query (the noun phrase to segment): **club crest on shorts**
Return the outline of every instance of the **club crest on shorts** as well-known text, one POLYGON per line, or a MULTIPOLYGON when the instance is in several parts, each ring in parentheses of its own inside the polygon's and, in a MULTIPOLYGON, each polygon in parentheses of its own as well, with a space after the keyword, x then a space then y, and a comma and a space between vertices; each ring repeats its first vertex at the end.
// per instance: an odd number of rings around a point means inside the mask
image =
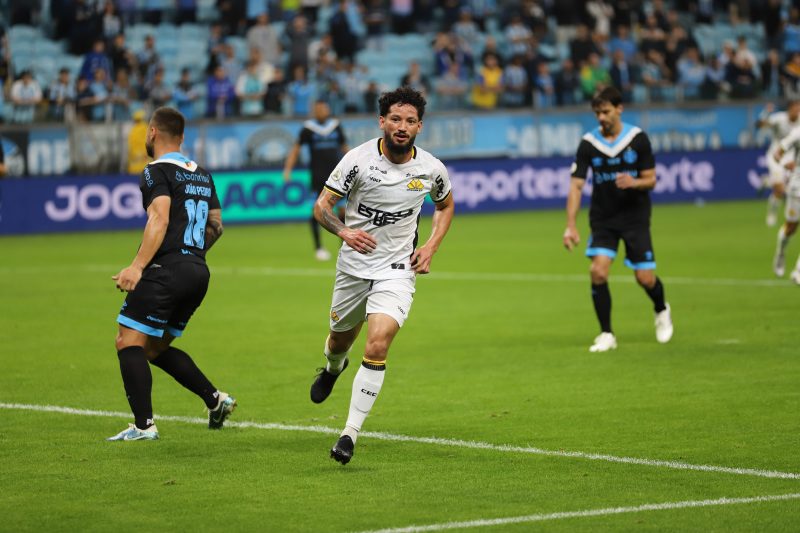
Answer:
POLYGON ((337 313, 333 310, 331 310, 330 315, 331 319, 336 322, 337 322, 341 319, 340 318, 337 313))

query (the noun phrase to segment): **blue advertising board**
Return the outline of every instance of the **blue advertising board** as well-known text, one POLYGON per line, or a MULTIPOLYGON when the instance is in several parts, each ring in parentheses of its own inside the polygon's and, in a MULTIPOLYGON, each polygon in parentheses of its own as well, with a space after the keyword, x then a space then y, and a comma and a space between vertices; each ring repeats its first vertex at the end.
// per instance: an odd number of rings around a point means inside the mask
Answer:
MULTIPOLYGON (((145 219, 137 178, 102 176, 89 178, 52 178, 0 180, 0 234, 14 234, 135 228, 143 227, 145 219)), ((570 181, 571 157, 498 159, 446 161, 452 184, 458 213, 563 208, 570 181)), ((766 171, 763 150, 749 149, 658 154, 656 167, 658 182, 652 196, 655 202, 709 201, 753 198, 761 184, 761 175, 766 171)), ((305 220, 314 199, 306 194, 308 178, 307 173, 297 172, 295 179, 299 181, 284 185, 279 174, 261 171, 216 174, 221 203, 229 209, 228 221, 269 222, 280 220, 305 220), (254 194, 257 189, 268 196, 255 195, 253 202, 244 202, 243 190, 254 194)), ((583 194, 590 195, 592 186, 588 183, 583 194)), ((432 206, 428 205, 425 212, 431 212, 432 206)))

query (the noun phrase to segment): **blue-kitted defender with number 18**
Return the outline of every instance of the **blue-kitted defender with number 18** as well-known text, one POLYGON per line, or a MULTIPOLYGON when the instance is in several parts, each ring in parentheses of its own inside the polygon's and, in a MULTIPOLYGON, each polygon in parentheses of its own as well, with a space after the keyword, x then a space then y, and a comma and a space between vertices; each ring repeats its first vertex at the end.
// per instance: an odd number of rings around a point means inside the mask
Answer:
POLYGON ((136 422, 108 440, 123 441, 158 439, 151 399, 152 378, 149 364, 159 367, 181 384, 204 400, 209 411, 209 429, 220 429, 237 404, 234 398, 216 389, 185 352, 169 345, 175 338, 181 336, 190 318, 205 296, 210 278, 205 258, 206 253, 221 235, 223 230, 220 204, 211 174, 180 153, 184 130, 184 117, 172 108, 162 107, 155 110, 149 124, 145 145, 149 156, 155 159, 143 171, 140 184, 147 221, 139 250, 131 264, 112 277, 118 289, 128 293, 117 320, 119 327, 116 345, 126 395, 136 422))

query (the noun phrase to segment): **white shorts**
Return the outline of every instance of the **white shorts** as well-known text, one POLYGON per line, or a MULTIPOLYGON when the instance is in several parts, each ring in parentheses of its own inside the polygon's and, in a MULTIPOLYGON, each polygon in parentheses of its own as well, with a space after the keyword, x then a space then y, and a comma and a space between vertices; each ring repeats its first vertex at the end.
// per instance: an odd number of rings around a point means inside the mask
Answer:
POLYGON ((787 194, 785 202, 785 221, 794 223, 800 221, 800 196, 791 194, 787 194))
POLYGON ((775 161, 772 151, 768 151, 766 157, 766 162, 769 174, 768 185, 773 186, 777 184, 786 183, 791 172, 787 169, 783 166, 794 159, 792 153, 785 153, 780 162, 775 161))
POLYGON ((410 311, 415 290, 415 278, 406 278, 382 280, 365 280, 337 271, 334 288, 330 313, 330 330, 338 332, 349 331, 365 320, 368 315, 377 313, 390 315, 401 328, 410 311))

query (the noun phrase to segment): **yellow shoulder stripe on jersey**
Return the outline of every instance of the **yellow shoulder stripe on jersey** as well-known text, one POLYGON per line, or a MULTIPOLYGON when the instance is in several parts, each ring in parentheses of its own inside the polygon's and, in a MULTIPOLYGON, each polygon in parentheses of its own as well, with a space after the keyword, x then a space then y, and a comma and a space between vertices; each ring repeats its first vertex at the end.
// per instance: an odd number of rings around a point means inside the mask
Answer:
POLYGON ((345 196, 345 194, 326 185, 323 187, 331 193, 341 198, 345 196))
POLYGON ((442 199, 438 200, 439 201, 434 200, 434 203, 438 204, 445 201, 450 195, 451 195, 452 191, 451 189, 442 199))

